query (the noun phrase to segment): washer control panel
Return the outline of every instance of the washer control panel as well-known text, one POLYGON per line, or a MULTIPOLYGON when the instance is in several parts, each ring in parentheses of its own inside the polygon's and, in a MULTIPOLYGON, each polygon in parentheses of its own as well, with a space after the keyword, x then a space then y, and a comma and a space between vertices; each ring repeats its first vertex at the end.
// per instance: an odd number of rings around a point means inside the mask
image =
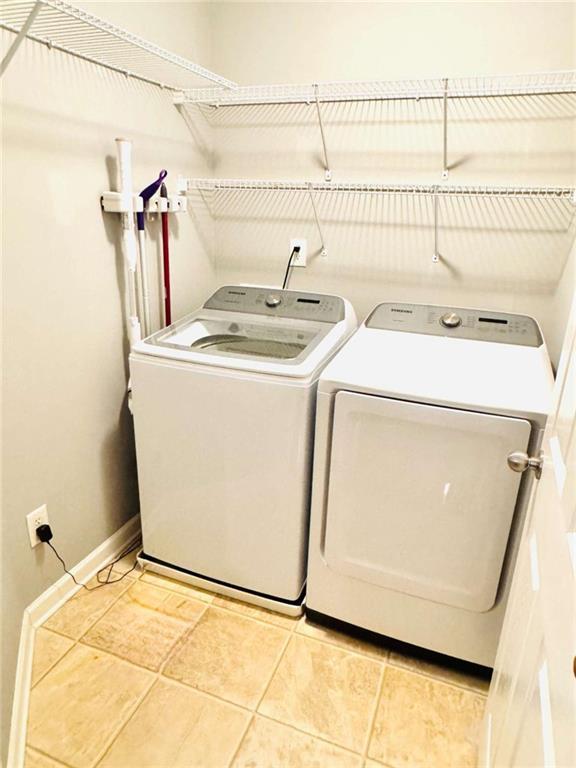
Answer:
POLYGON ((227 310, 237 312, 332 323, 336 323, 344 319, 345 315, 344 301, 340 297, 328 295, 277 289, 270 289, 247 286, 224 286, 216 291, 204 305, 205 309, 227 310))
POLYGON ((542 338, 536 321, 528 316, 472 309, 445 307, 426 305, 386 303, 377 306, 366 320, 366 327, 372 328, 430 335, 434 335, 535 347, 541 346, 542 338))

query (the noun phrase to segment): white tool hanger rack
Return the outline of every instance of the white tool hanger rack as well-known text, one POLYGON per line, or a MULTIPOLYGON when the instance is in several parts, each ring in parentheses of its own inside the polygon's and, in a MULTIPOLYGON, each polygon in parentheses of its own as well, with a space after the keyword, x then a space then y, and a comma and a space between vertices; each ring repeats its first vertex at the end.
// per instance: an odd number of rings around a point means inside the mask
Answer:
POLYGON ((433 198, 433 214, 434 242, 432 260, 435 264, 441 260, 438 242, 439 218, 439 199, 443 197, 491 198, 550 201, 563 201, 576 206, 576 189, 569 187, 505 187, 501 186, 409 185, 345 182, 312 182, 281 180, 249 180, 192 178, 184 181, 183 186, 190 195, 193 191, 215 193, 229 191, 256 191, 303 192, 309 196, 321 245, 321 255, 326 256, 328 252, 315 200, 315 193, 348 193, 426 196, 433 198))
POLYGON ((176 104, 204 106, 215 110, 223 108, 234 108, 259 105, 305 104, 315 106, 322 144, 325 168, 325 180, 330 181, 332 177, 326 134, 322 113, 322 104, 328 104, 367 101, 432 100, 442 101, 442 129, 443 152, 442 178, 447 179, 449 174, 448 147, 449 101, 453 100, 527 97, 576 94, 576 70, 552 72, 474 77, 419 79, 396 81, 333 82, 293 85, 273 85, 238 87, 231 91, 221 88, 208 88, 187 90, 175 96, 176 104))
POLYGON ((4 72, 23 40, 28 38, 52 48, 137 79, 175 91, 196 86, 202 82, 208 81, 226 89, 234 87, 234 83, 207 69, 61 0, 2 0, 0 11, 0 26, 16 34, 15 39, 0 65, 0 76, 4 72))

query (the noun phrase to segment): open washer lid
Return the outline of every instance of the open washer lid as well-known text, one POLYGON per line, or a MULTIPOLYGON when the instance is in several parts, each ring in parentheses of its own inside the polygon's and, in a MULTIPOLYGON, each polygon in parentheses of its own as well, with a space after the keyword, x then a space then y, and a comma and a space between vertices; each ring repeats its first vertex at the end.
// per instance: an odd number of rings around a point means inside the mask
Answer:
POLYGON ((254 318, 210 316, 206 313, 181 326, 170 327, 155 334, 150 338, 150 342, 163 347, 188 350, 205 355, 239 358, 254 358, 282 363, 295 364, 302 362, 327 334, 331 326, 315 323, 288 325, 266 322, 254 322, 254 318))
POLYGON ((168 358, 185 362, 290 377, 305 377, 315 375, 354 329, 356 324, 355 314, 349 302, 337 296, 304 292, 267 289, 253 286, 224 286, 216 291, 198 311, 138 342, 132 350, 133 354, 168 358))

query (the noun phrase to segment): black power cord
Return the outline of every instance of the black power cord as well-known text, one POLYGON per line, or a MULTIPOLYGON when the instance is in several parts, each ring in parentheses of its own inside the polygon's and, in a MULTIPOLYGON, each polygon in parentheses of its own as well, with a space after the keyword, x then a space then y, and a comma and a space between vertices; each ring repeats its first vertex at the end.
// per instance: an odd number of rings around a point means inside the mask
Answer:
POLYGON ((96 577, 98 585, 90 587, 80 582, 75 578, 74 574, 69 571, 64 560, 50 541, 53 537, 51 529, 49 525, 45 524, 40 526, 36 529, 36 533, 40 541, 47 544, 52 550, 62 565, 65 573, 70 576, 76 585, 88 591, 93 591, 102 587, 119 582, 138 567, 136 561, 132 567, 117 578, 111 579, 113 566, 128 554, 138 547, 141 543, 139 539, 124 550, 112 561, 97 572, 96 577), (102 579, 100 575, 106 572, 106 576, 102 579))
POLYGON ((286 269, 282 286, 282 291, 286 288, 288 283, 290 271, 292 264, 292 260, 295 254, 298 254, 300 251, 300 246, 294 246, 290 255, 286 269))

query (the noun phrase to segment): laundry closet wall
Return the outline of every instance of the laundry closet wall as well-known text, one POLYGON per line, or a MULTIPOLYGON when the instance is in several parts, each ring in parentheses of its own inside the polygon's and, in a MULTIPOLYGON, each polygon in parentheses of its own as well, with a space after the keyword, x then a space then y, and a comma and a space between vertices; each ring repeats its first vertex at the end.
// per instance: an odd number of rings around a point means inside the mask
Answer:
MULTIPOLYGON (((351 193, 316 195, 329 256, 318 257, 319 241, 306 192, 230 192, 193 197, 199 211, 211 206, 216 221, 218 282, 245 281, 278 285, 282 278, 292 237, 305 236, 313 256, 307 268, 294 270, 290 287, 339 293, 351 299, 361 317, 379 301, 396 300, 476 306, 534 314, 542 323, 553 357, 557 359, 574 276, 568 253, 574 237, 574 208, 569 203, 465 198, 441 199, 439 249, 444 261, 433 265, 433 199, 351 193)), ((573 3, 315 3, 218 3, 213 7, 214 67, 242 84, 303 83, 326 80, 383 80, 559 70, 575 67, 576 31, 573 3)), ((449 101, 449 184, 570 185, 575 184, 576 100, 575 95, 449 101)), ((442 183, 442 105, 438 100, 325 104, 323 111, 333 181, 386 181, 394 183, 442 183)), ((303 179, 323 181, 322 148, 314 105, 291 105, 204 109, 197 121, 210 120, 214 130, 216 157, 215 175, 224 178, 303 179)))
MULTIPOLYGON (((12 698, 16 656, 23 609, 62 575, 61 567, 47 547, 29 548, 24 515, 46 502, 56 546, 70 565, 75 565, 138 511, 138 502, 132 424, 126 405, 127 355, 122 306, 123 265, 119 248, 119 216, 100 212, 99 193, 116 186, 114 137, 125 136, 133 140, 135 186, 141 190, 164 167, 169 170, 168 187, 174 189, 175 174, 206 174, 206 149, 194 140, 166 92, 26 40, 3 77, 3 286, 4 290, 3 369, 2 671, 3 749, 7 749, 9 712, 12 698)), ((182 3, 141 3, 83 3, 83 7, 210 68, 211 51, 208 7, 182 3)), ((200 303, 214 286, 214 267, 190 213, 171 217, 175 316, 182 314, 200 303)), ((150 228, 149 259, 154 264, 160 248, 158 226, 150 228)), ((3 51, 14 35, 2 34, 3 51)))

